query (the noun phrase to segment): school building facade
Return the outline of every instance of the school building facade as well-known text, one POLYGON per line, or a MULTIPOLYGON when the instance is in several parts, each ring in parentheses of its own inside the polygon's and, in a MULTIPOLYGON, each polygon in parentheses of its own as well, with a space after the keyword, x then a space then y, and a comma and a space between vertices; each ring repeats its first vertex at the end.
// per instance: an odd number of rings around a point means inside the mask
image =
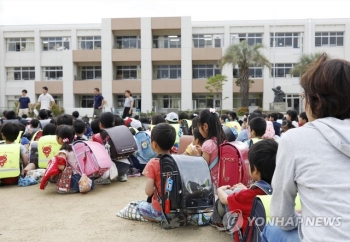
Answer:
POLYGON ((262 51, 271 63, 271 69, 254 66, 250 68, 250 77, 255 82, 251 85, 249 98, 251 106, 259 106, 268 111, 274 96, 272 88, 279 85, 286 94, 285 98, 288 108, 301 109, 299 78, 288 74, 290 70, 302 54, 326 52, 332 57, 350 60, 350 19, 265 20, 259 21, 231 21, 193 22, 190 17, 167 17, 165 18, 122 18, 104 19, 98 24, 53 25, 0 26, 0 108, 12 108, 21 94, 21 89, 27 89, 33 104, 41 92, 43 86, 47 86, 58 104, 64 107, 67 113, 77 110, 83 115, 92 116, 93 88, 99 87, 107 103, 106 110, 123 108, 124 90, 131 90, 135 99, 135 106, 143 112, 151 111, 166 112, 173 110, 194 110, 221 106, 225 110, 233 110, 240 107, 240 94, 235 82, 238 72, 238 67, 226 66, 221 70, 217 62, 224 54, 227 47, 245 39, 250 44, 261 43, 266 47, 262 51), (226 75, 228 80, 225 84, 222 93, 224 100, 218 95, 208 99, 209 93, 205 88, 207 78, 219 73, 226 75))

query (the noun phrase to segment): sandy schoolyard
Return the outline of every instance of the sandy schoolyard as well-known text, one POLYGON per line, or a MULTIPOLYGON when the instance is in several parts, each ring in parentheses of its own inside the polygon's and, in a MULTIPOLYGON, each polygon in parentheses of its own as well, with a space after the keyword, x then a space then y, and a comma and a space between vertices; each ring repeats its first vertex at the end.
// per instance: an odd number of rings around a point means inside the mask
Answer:
POLYGON ((45 191, 40 190, 38 185, 28 187, 6 186, 0 187, 0 242, 21 241, 66 241, 123 241, 127 242, 138 241, 165 241, 232 241, 230 235, 218 231, 210 226, 198 227, 190 226, 166 231, 156 224, 145 222, 139 222, 118 218, 115 213, 126 206, 128 202, 147 198, 144 192, 144 177, 131 177, 126 183, 114 182, 109 185, 97 185, 95 189, 87 194, 60 194, 56 193, 54 184, 48 184, 45 191))

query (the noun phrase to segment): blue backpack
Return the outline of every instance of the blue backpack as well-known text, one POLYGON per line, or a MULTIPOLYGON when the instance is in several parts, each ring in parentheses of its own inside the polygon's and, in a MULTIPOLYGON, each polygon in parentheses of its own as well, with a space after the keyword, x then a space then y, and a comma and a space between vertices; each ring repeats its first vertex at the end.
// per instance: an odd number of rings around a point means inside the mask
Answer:
POLYGON ((135 136, 136 142, 138 147, 138 151, 136 152, 136 156, 139 160, 141 165, 142 164, 145 164, 151 159, 156 157, 156 153, 152 150, 151 145, 151 139, 149 135, 145 132, 143 131, 139 131, 135 136))

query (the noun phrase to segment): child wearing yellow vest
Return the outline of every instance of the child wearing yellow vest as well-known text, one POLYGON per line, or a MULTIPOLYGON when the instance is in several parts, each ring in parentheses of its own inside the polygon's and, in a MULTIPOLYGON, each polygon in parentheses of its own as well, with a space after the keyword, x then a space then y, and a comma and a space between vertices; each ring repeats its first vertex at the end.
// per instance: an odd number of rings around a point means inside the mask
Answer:
POLYGON ((266 130, 267 124, 264 118, 260 117, 256 117, 249 121, 250 136, 250 140, 247 140, 246 144, 250 147, 254 144, 262 140, 263 138, 261 137, 265 134, 266 130))

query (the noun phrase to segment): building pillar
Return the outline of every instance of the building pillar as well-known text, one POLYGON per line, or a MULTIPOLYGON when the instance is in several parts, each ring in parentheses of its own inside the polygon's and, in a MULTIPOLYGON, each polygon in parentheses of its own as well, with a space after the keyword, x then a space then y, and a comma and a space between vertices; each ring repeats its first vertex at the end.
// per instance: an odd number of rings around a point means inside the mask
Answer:
MULTIPOLYGON (((237 107, 233 107, 233 67, 230 63, 230 65, 225 65, 222 69, 222 75, 225 75, 227 78, 227 82, 224 83, 223 87, 222 96, 224 100, 222 102, 222 110, 226 110, 230 111, 234 108, 239 108, 237 107)), ((224 56, 225 53, 228 47, 230 47, 231 43, 230 29, 230 25, 225 25, 224 28, 224 45, 222 49, 222 55, 224 56)))
POLYGON ((152 29, 151 18, 147 17, 141 19, 141 78, 141 112, 151 112, 153 107, 152 102, 153 99, 152 94, 152 29))
POLYGON ((181 17, 181 110, 193 110, 192 81, 192 30, 191 17, 181 17))
MULTIPOLYGON (((105 106, 105 111, 110 111, 113 106, 113 99, 112 88, 113 74, 112 51, 114 40, 113 42, 113 37, 111 25, 111 18, 107 18, 102 20, 101 37, 102 41, 101 56, 102 80, 102 88, 101 92, 103 96, 105 101, 107 102, 105 106)), ((93 90, 90 91, 93 92, 93 90)))

